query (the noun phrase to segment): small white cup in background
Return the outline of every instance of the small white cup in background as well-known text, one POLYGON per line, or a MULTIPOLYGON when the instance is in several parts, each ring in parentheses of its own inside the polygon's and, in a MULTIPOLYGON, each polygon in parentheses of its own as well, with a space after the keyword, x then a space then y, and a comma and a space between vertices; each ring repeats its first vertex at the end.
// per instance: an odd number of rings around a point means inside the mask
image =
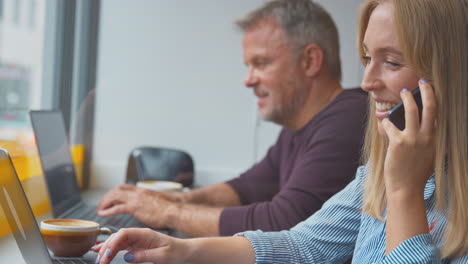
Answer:
POLYGON ((167 181, 153 181, 150 180, 146 181, 141 181, 137 182, 136 186, 139 187, 146 188, 152 190, 161 192, 168 191, 182 191, 183 187, 182 183, 167 181))

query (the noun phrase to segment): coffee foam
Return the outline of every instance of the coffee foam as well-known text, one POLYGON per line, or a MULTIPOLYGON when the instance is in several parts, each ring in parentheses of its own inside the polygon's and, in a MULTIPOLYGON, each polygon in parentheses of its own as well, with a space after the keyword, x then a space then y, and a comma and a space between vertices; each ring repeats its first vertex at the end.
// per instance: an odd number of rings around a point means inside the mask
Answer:
POLYGON ((41 222, 40 228, 44 230, 49 230, 67 232, 90 232, 99 230, 99 224, 95 222, 91 221, 76 219, 52 219, 46 220, 41 222))
POLYGON ((52 219, 50 220, 46 220, 45 223, 53 225, 66 226, 85 226, 83 227, 90 226, 94 226, 99 225, 95 222, 85 220, 71 219, 52 219))

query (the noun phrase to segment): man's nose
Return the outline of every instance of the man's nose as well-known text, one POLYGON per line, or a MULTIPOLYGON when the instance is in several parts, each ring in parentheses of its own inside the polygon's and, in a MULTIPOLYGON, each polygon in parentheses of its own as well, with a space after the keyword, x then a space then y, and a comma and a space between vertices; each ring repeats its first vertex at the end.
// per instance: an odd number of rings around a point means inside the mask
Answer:
POLYGON ((247 72, 247 74, 245 78, 244 83, 245 86, 250 88, 255 87, 258 83, 258 78, 255 73, 254 69, 250 68, 249 68, 247 72))

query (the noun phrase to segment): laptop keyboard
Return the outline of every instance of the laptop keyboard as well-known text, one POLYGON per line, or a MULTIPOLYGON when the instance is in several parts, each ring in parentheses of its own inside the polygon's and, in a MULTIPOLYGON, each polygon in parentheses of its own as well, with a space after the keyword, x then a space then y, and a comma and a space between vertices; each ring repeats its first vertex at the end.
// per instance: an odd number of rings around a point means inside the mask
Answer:
MULTIPOLYGON (((104 226, 109 228, 113 232, 117 232, 120 228, 131 227, 146 227, 146 225, 139 221, 131 215, 126 214, 122 214, 105 217, 101 217, 96 214, 96 207, 82 203, 79 205, 66 215, 63 215, 59 218, 65 218, 82 219, 94 221, 99 223, 104 226)), ((164 234, 170 234, 170 231, 167 229, 160 229, 155 230, 164 234)))
POLYGON ((136 219, 132 216, 127 214, 123 214, 115 215, 107 217, 104 218, 97 215, 94 207, 87 207, 86 210, 83 210, 83 219, 89 219, 100 223, 103 225, 113 226, 118 227, 128 227, 138 225, 136 219))
POLYGON ((95 260, 86 259, 76 258, 53 258, 53 262, 54 264, 58 263, 63 264, 95 264, 95 260))
POLYGON ((135 219, 133 216, 126 214, 115 215, 107 217, 101 217, 96 214, 96 208, 93 206, 80 206, 78 210, 75 210, 70 214, 63 218, 69 218, 84 219, 94 221, 99 223, 104 226, 109 227, 112 231, 116 232, 119 228, 128 227, 144 227, 145 225, 135 219))

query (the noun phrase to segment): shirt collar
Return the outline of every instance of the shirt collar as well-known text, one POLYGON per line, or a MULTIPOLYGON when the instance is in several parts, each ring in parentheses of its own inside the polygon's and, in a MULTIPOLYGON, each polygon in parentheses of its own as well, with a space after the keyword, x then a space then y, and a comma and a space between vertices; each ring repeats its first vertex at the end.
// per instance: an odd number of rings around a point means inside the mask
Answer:
POLYGON ((428 180, 425 187, 424 192, 424 200, 427 200, 432 197, 434 193, 436 188, 435 179, 435 173, 433 173, 428 180))

